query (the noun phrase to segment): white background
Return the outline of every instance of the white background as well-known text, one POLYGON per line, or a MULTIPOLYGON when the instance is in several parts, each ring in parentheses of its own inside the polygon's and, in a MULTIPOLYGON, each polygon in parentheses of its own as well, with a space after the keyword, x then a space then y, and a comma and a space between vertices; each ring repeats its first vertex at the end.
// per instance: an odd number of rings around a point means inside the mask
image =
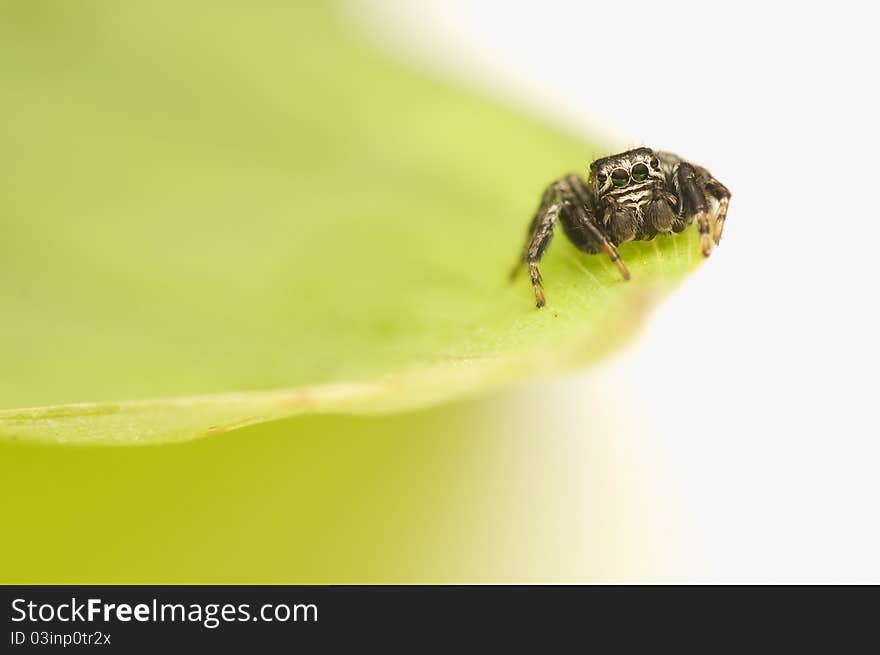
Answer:
POLYGON ((577 131, 610 134, 621 147, 643 144, 673 151, 708 167, 734 192, 724 241, 708 263, 656 316, 634 348, 577 384, 603 390, 637 425, 628 447, 644 453, 675 511, 690 579, 712 581, 880 581, 880 444, 878 384, 877 248, 880 237, 880 160, 877 99, 880 25, 870 3, 727 3, 609 0, 605 2, 474 2, 439 0, 366 2, 384 27, 437 68, 577 131))

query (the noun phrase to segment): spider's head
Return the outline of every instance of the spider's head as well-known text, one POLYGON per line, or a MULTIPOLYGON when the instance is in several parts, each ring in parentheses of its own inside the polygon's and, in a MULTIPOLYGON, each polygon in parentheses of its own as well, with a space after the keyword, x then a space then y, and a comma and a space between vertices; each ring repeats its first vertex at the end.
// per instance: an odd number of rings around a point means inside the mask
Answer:
POLYGON ((590 167, 590 180, 600 197, 608 194, 617 195, 622 195, 634 190, 651 185, 654 180, 664 181, 665 176, 661 168, 661 162, 656 153, 648 147, 641 147, 594 161, 590 167))

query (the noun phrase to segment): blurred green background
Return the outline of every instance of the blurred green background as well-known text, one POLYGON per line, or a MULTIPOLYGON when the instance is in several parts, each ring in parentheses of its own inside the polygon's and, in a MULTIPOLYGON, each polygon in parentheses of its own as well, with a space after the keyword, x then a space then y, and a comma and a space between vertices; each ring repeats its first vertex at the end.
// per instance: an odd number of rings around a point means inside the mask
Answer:
MULTIPOLYGON (((447 385, 454 390, 462 367, 505 355, 543 361, 547 349, 558 347, 557 362, 573 365, 572 348, 595 354, 595 343, 617 342, 621 325, 608 319, 627 300, 640 313, 646 301, 635 283, 624 293, 614 268, 601 258, 583 258, 561 239, 544 268, 551 310, 536 312, 526 279, 511 287, 505 281, 543 183, 604 151, 381 55, 340 21, 339 8, 319 3, 211 3, 0 2, 0 219, 4 228, 0 248, 0 408, 297 386, 447 366, 447 385)), ((521 396, 466 401, 393 417, 304 417, 181 445, 125 450, 29 445, 0 440, 1 582, 225 582, 484 581, 603 578, 628 556, 608 546, 638 523, 627 520, 628 496, 603 475, 602 423, 592 414, 548 428, 568 407, 533 388, 521 396), (585 435, 596 442, 588 475, 572 462, 582 461, 585 435)), ((635 277, 676 279, 692 267, 691 249, 673 241, 631 245, 624 253, 635 277)))
POLYGON ((391 417, 302 417, 182 444, 133 449, 3 445, 0 449, 0 492, 3 526, 1 582, 194 583, 507 582, 645 580, 669 573, 668 555, 661 546, 670 542, 660 500, 652 496, 641 454, 604 415, 609 410, 551 384, 391 417))

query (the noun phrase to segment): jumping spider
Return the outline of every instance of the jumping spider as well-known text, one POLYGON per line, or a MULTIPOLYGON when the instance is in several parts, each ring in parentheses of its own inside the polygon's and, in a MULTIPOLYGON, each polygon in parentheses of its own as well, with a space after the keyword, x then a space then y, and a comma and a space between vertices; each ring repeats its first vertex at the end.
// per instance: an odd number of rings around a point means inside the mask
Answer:
POLYGON ((551 183, 544 192, 531 225, 523 253, 510 275, 512 279, 523 264, 527 264, 538 308, 543 307, 545 301, 538 264, 551 239, 555 223, 560 220, 567 238, 579 249, 590 254, 605 252, 627 281, 630 275, 615 247, 627 241, 653 239, 656 235, 681 232, 696 219, 699 226, 702 254, 708 258, 712 247, 710 236, 710 214, 714 214, 714 243, 720 243, 731 192, 704 168, 690 163, 671 153, 641 147, 593 161, 587 182, 577 174, 569 174, 551 183), (715 200, 714 213, 709 209, 715 200))

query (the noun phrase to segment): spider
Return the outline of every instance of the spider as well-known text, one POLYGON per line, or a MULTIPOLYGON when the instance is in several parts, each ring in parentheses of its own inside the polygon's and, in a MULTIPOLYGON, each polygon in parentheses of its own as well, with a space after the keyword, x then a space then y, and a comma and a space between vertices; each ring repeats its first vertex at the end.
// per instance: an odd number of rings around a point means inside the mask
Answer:
POLYGON ((511 274, 511 280, 523 265, 527 265, 538 308, 544 306, 545 300, 538 264, 550 241, 557 220, 561 221, 565 235, 579 249, 592 255, 603 251, 617 267, 624 280, 630 280, 630 274, 618 253, 617 246, 627 241, 652 239, 659 234, 680 233, 696 219, 699 227, 702 254, 708 258, 712 248, 710 236, 710 214, 714 217, 713 239, 716 244, 720 242, 731 195, 730 191, 704 168, 690 163, 671 153, 641 147, 596 160, 591 164, 588 181, 573 172, 556 180, 546 188, 531 224, 524 249, 511 274))

